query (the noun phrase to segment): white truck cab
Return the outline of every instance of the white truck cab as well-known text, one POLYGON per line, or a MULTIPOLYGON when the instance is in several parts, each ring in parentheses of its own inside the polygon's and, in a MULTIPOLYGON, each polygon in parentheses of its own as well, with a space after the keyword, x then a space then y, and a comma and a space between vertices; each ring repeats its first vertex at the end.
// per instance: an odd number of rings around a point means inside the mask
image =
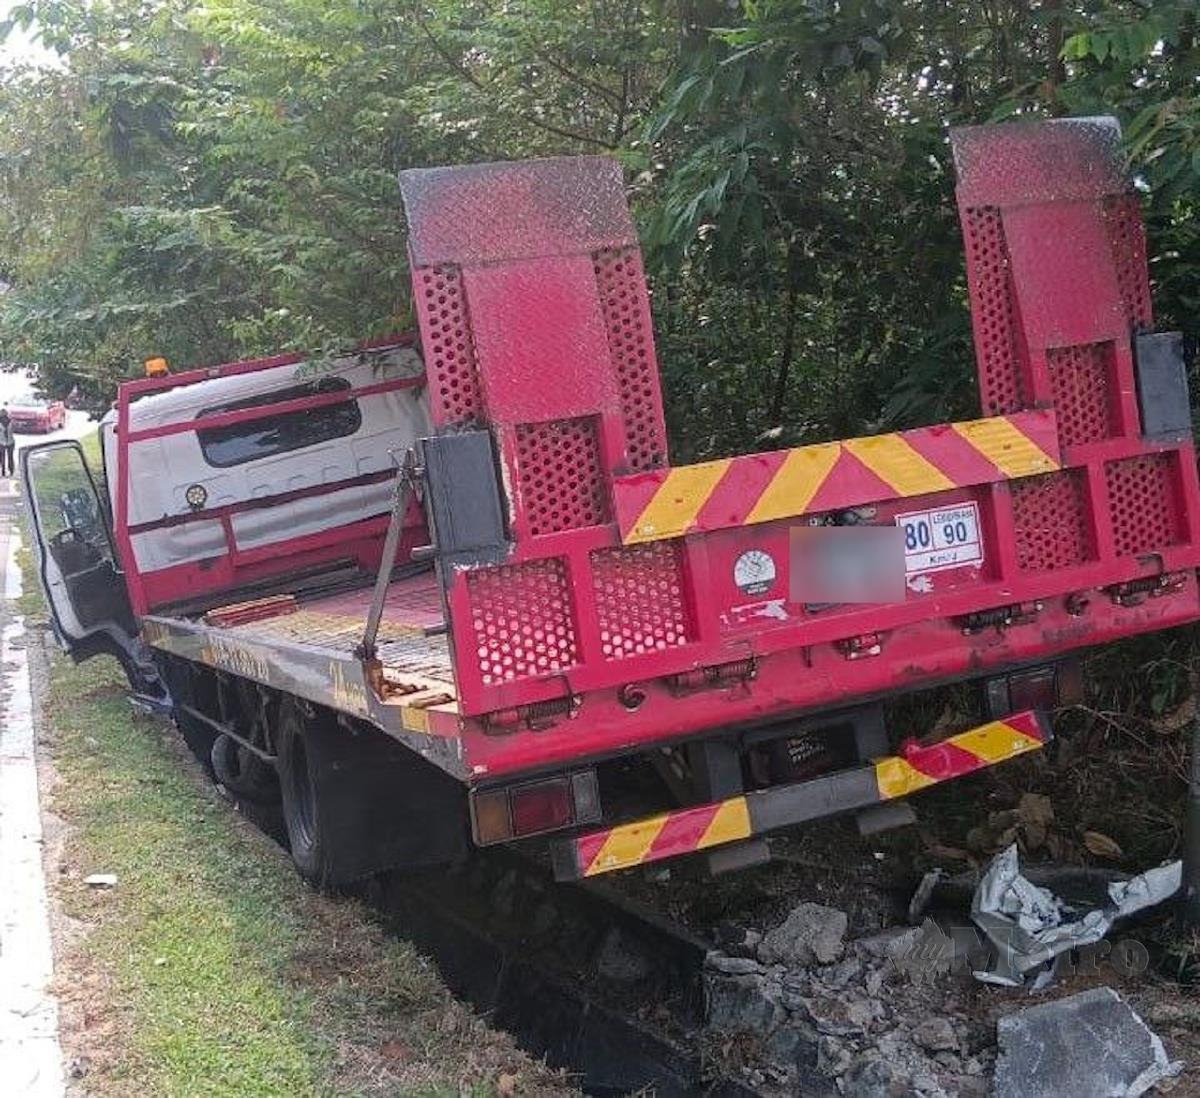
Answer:
POLYGON ((233 556, 256 561, 251 581, 281 570, 298 544, 325 536, 324 560, 337 554, 339 533, 387 521, 398 459, 429 430, 422 360, 413 340, 403 338, 335 359, 282 358, 278 365, 240 373, 237 365, 212 371, 212 376, 139 396, 128 407, 130 446, 120 446, 117 411, 106 413, 100 424, 103 471, 90 471, 77 441, 56 441, 22 450, 22 472, 29 497, 39 569, 59 641, 78 660, 105 650, 121 660, 135 685, 148 695, 157 693, 156 676, 140 642, 126 574, 163 578, 178 602, 194 596, 239 598, 242 572, 219 573, 233 556), (128 484, 126 560, 113 535, 120 477, 127 474, 128 484), (234 412, 234 419, 194 430, 186 424, 234 412), (274 405, 282 409, 256 418, 237 418, 236 413, 274 405), (336 402, 325 398, 341 392, 356 395, 336 402))
MULTIPOLYGON (((393 469, 393 459, 430 430, 423 388, 405 388, 233 425, 164 435, 130 447, 129 525, 134 528, 160 518, 354 480, 393 469)), ((404 344, 330 360, 305 360, 258 372, 219 377, 140 398, 130 407, 130 426, 135 431, 260 405, 362 388, 397 378, 423 378, 423 363, 414 345, 404 344)), ((382 514, 389 508, 390 483, 379 479, 232 515, 230 522, 239 549, 249 550, 382 514)), ((217 518, 150 530, 133 536, 137 568, 147 572, 208 558, 225 551, 225 532, 217 518)), ((101 432, 106 471, 117 469, 116 411, 103 418, 101 432)), ((107 486, 112 510, 116 508, 115 478, 109 476, 107 486)))

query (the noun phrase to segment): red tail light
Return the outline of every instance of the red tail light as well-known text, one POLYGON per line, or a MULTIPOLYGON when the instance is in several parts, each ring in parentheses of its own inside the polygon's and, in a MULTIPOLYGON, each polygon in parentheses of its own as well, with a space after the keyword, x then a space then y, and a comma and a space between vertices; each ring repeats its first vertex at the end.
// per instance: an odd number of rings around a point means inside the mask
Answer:
POLYGON ((476 843, 485 845, 562 829, 577 824, 598 822, 601 813, 596 776, 592 769, 511 786, 476 791, 471 794, 471 816, 476 843))
POLYGON ((511 790, 510 801, 514 834, 518 836, 535 834, 568 826, 573 821, 573 808, 568 781, 566 777, 511 790))
POLYGON ((1066 660, 1056 664, 1031 668, 987 681, 986 693, 990 715, 995 718, 1026 709, 1050 710, 1060 706, 1076 704, 1082 700, 1084 691, 1081 666, 1077 660, 1066 660))

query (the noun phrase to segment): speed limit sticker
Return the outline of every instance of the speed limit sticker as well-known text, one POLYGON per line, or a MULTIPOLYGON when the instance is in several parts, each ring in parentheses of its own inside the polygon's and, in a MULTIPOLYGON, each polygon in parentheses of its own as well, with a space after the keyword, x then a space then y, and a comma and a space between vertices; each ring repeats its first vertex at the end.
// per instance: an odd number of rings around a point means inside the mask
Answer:
POLYGON ((903 530, 906 574, 910 575, 982 563, 983 551, 980 535, 978 505, 973 502, 947 508, 896 515, 896 524, 903 530))

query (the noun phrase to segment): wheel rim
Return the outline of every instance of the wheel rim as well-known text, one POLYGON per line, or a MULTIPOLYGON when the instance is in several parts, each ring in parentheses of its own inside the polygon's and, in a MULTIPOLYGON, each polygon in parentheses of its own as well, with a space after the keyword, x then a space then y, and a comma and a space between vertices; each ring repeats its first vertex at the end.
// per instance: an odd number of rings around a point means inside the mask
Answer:
POLYGON ((293 838, 309 848, 313 845, 315 833, 315 795, 302 734, 296 733, 292 747, 292 764, 289 769, 293 804, 292 823, 296 833, 293 838))

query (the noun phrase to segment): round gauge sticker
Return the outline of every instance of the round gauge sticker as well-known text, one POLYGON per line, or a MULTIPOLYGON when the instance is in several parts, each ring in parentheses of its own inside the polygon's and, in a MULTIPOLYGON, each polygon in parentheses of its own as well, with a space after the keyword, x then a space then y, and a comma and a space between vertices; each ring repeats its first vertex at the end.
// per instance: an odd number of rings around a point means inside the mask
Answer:
POLYGON ((735 584, 745 595, 759 595, 770 589, 777 577, 776 565, 772 556, 766 551, 756 549, 743 552, 734 563, 733 576, 735 584))

